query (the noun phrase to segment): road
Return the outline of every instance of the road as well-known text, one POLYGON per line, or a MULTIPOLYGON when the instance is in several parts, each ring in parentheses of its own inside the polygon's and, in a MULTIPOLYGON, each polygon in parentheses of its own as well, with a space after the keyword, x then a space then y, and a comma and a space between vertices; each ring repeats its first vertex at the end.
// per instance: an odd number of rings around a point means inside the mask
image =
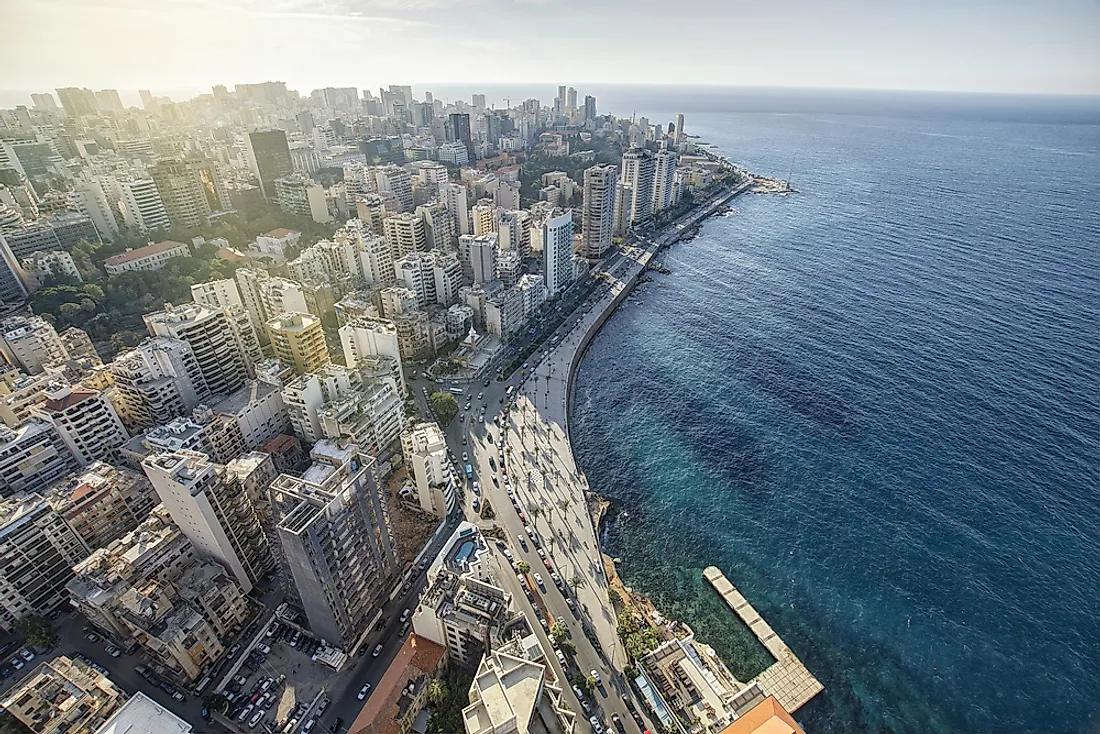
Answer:
MULTIPOLYGON (((363 684, 369 682, 373 689, 377 684, 409 634, 398 636, 400 614, 405 608, 413 609, 425 586, 426 575, 415 569, 410 590, 384 605, 381 616, 386 625, 381 629, 373 631, 361 648, 363 654, 354 658, 350 668, 343 675, 340 683, 327 693, 332 702, 314 732, 335 731, 346 732, 365 703, 356 698, 363 684), (375 646, 383 643, 383 652, 376 658, 371 654, 375 646), (338 731, 331 727, 338 717, 344 720, 338 731)), ((424 557, 429 558, 435 557, 457 523, 456 519, 433 541, 424 557)))

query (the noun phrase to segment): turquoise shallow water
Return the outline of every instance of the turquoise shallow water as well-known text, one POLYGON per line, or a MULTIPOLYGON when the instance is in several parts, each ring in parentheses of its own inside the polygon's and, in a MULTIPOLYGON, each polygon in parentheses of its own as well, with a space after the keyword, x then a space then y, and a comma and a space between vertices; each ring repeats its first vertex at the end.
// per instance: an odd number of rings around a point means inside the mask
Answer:
POLYGON ((703 566, 719 565, 828 688, 797 717, 814 731, 1081 731, 1100 727, 1100 433, 1099 126, 1051 110, 916 114, 909 110, 844 115, 816 104, 813 112, 691 113, 688 127, 755 171, 785 176, 794 164, 796 197, 740 197, 732 214, 709 219, 698 238, 669 250, 662 258, 673 274, 655 276, 611 319, 585 356, 575 385, 572 433, 578 457, 595 490, 614 499, 618 513, 604 533, 626 581, 693 625, 747 679, 767 659, 700 577, 703 566))

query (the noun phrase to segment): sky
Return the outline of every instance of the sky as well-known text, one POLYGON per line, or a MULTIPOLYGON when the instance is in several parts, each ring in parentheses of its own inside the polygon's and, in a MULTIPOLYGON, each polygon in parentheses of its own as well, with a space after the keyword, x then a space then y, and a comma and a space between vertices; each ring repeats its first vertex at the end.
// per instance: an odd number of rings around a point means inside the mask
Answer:
POLYGON ((376 89, 383 84, 467 83, 530 84, 647 83, 966 91, 1004 93, 1100 94, 1100 3, 1096 0, 783 0, 387 0, 0 0, 5 29, 0 36, 0 90, 43 91, 65 86, 117 89, 136 103, 136 89, 147 88, 160 95, 173 90, 208 90, 211 84, 279 80, 304 93, 326 85, 376 89))

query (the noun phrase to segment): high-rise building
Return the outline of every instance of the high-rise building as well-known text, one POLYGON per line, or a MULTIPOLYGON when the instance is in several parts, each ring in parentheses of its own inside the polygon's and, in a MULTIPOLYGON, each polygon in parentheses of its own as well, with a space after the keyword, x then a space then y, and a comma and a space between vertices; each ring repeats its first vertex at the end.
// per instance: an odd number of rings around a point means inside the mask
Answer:
POLYGON ((307 175, 297 173, 275 179, 274 184, 278 206, 283 211, 292 213, 298 216, 309 218, 318 223, 326 223, 332 221, 324 188, 307 175))
POLYGON ((301 374, 319 369, 330 361, 324 333, 320 319, 308 313, 285 313, 270 319, 266 325, 274 355, 279 360, 292 366, 296 374, 301 374))
POLYGON ((36 490, 76 469, 76 461, 52 423, 31 417, 14 427, 0 426, 0 496, 6 497, 19 492, 36 490))
POLYGON ((347 367, 355 368, 372 357, 387 357, 393 360, 394 368, 394 375, 400 394, 405 395, 405 386, 397 330, 391 321, 366 317, 360 317, 351 320, 339 329, 339 333, 347 367))
POLYGON ((452 230, 456 236, 470 234, 469 209, 467 202, 467 191, 465 185, 457 183, 447 183, 440 186, 440 198, 452 218, 452 230))
POLYGON ((117 190, 120 199, 123 218, 129 228, 145 234, 159 229, 167 231, 171 225, 166 209, 154 179, 131 179, 117 182, 117 190))
POLYGON ((0 352, 9 364, 20 367, 24 371, 31 375, 42 373, 46 366, 65 362, 69 356, 63 342, 52 325, 39 316, 26 316, 17 314, 9 317, 0 322, 0 352))
POLYGON ((442 519, 448 517, 456 508, 456 491, 445 439, 437 423, 427 422, 409 427, 402 435, 402 452, 406 466, 410 467, 416 484, 418 502, 424 511, 442 519))
POLYGON ((471 215, 473 226, 473 234, 479 236, 497 232, 497 214, 498 210, 490 200, 485 199, 478 202, 471 210, 471 215))
POLYGON ((356 445, 321 441, 310 454, 319 470, 307 472, 302 478, 284 474, 277 478, 268 491, 285 577, 291 580, 314 634, 349 650, 367 629, 375 610, 381 607, 397 569, 396 550, 389 531, 388 519, 376 478, 375 458, 359 452, 356 445))
POLYGON ((460 142, 464 144, 468 153, 468 161, 473 162, 477 157, 473 142, 469 113, 452 113, 448 118, 448 133, 447 138, 448 142, 460 142))
POLYGON ((379 194, 396 205, 395 212, 410 212, 414 209, 415 203, 413 193, 411 176, 407 170, 400 166, 392 164, 378 167, 374 171, 377 190, 379 194))
POLYGON ((469 155, 469 150, 464 142, 447 142, 440 146, 438 152, 438 158, 441 162, 458 167, 464 166, 471 162, 469 155))
POLYGON ((386 217, 383 221, 384 236, 394 260, 415 252, 426 252, 429 248, 429 244, 424 220, 410 212, 404 212, 393 216, 386 217))
POLYGON ((497 231, 499 248, 503 251, 508 250, 517 252, 521 260, 529 256, 531 251, 531 235, 532 223, 530 213, 524 210, 518 210, 502 211, 497 231))
POLYGON ((77 117, 81 115, 95 115, 98 105, 94 92, 85 88, 59 88, 55 90, 67 117, 77 117))
POLYGON ((64 587, 73 576, 72 567, 88 556, 89 550, 58 513, 37 493, 0 500, 0 612, 0 627, 11 632, 16 621, 28 616, 44 616, 53 610, 63 608, 69 598, 64 587))
POLYGON ((676 115, 673 143, 677 147, 681 145, 683 139, 684 117, 682 113, 676 115))
POLYGON ((618 179, 618 173, 614 165, 598 165, 584 170, 583 212, 582 217, 582 233, 585 258, 601 258, 611 247, 614 228, 614 208, 618 179))
POLYGON ((116 450, 130 438, 114 406, 101 391, 74 385, 49 393, 46 402, 32 410, 32 415, 52 423, 80 466, 86 466, 95 461, 113 461, 116 457, 116 450))
POLYGON ((276 198, 275 180, 294 172, 293 162, 285 132, 279 128, 272 130, 251 132, 246 137, 248 160, 253 174, 259 182, 261 194, 265 199, 272 200, 276 198))
POLYGON ((115 112, 124 112, 125 108, 117 91, 113 89, 106 89, 95 92, 95 96, 97 107, 100 111, 115 112))
POLYGON ((195 228, 204 223, 210 214, 231 208, 228 192, 212 160, 199 156, 191 157, 161 160, 150 168, 150 175, 155 183, 171 225, 180 228, 195 228))
POLYGON ((56 101, 52 94, 48 93, 32 93, 31 96, 35 109, 43 111, 54 111, 59 109, 56 101))
POLYGON ((190 287, 192 297, 195 303, 206 306, 215 310, 223 310, 235 307, 243 307, 244 305, 236 285, 233 280, 227 278, 193 284, 190 287))
POLYGON ((227 471, 223 465, 212 463, 204 453, 190 451, 154 454, 142 462, 143 468, 173 520, 202 556, 212 558, 229 570, 246 593, 268 572, 272 561, 269 546, 248 493, 241 491, 237 475, 227 471))
POLYGON ((572 282, 574 276, 573 253, 573 234, 572 211, 568 210, 563 213, 547 218, 542 227, 543 233, 543 272, 547 290, 550 297, 554 297, 572 282))
POLYGON ((126 425, 134 429, 144 429, 163 424, 194 409, 209 393, 194 353, 190 345, 185 341, 168 337, 156 337, 146 340, 137 347, 116 357, 108 368, 113 380, 112 400, 126 425))
POLYGON ((652 198, 654 183, 654 157, 650 151, 636 147, 626 152, 622 157, 621 182, 624 188, 630 190, 630 206, 624 206, 624 220, 627 228, 649 217, 652 213, 652 198))
POLYGON ((675 192, 675 178, 677 162, 676 152, 666 148, 659 151, 655 157, 654 175, 652 201, 652 210, 654 214, 669 208, 676 203, 675 192))
POLYGON ((178 306, 167 305, 165 310, 144 315, 144 320, 151 335, 169 337, 187 342, 194 353, 201 374, 210 393, 217 395, 227 395, 240 387, 248 377, 246 357, 239 346, 226 313, 192 303, 178 306))
POLYGON ((597 117, 597 108, 596 97, 590 95, 586 95, 584 101, 584 119, 587 121, 594 121, 597 117))
POLYGON ((433 251, 411 253, 393 262, 397 283, 416 293, 422 310, 432 305, 448 306, 455 302, 462 283, 462 267, 456 254, 433 251))
POLYGON ((495 278, 498 241, 496 233, 490 233, 473 237, 469 244, 470 259, 474 283, 485 283, 495 278))

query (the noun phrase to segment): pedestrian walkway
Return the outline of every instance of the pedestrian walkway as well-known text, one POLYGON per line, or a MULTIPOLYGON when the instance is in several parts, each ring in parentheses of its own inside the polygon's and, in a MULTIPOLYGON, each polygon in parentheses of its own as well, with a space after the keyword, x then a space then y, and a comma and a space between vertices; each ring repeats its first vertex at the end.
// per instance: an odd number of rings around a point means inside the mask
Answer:
POLYGON ((749 682, 756 683, 768 694, 774 695, 787 712, 793 713, 825 688, 809 671, 801 661, 717 567, 711 566, 704 570, 704 577, 757 637, 773 657, 776 662, 749 682))

